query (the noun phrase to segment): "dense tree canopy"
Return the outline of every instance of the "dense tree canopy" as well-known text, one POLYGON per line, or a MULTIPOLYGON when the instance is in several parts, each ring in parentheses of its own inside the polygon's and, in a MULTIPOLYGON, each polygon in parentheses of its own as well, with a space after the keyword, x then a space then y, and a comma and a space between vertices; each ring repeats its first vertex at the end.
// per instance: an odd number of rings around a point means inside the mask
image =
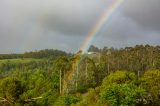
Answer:
POLYGON ((62 51, 56 50, 43 50, 34 52, 30 52, 22 54, 6 54, 0 55, 0 105, 13 106, 69 106, 134 106, 159 106, 160 104, 160 61, 160 46, 138 45, 134 47, 129 47, 118 49, 111 48, 105 47, 102 50, 92 45, 88 52, 95 52, 92 54, 81 54, 81 51, 75 54, 66 53, 62 51))

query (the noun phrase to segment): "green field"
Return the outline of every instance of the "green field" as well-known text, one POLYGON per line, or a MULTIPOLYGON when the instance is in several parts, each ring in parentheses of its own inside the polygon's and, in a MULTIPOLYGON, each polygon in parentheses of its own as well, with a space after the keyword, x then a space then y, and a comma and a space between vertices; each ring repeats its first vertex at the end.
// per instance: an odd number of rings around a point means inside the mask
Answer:
POLYGON ((0 64, 3 63, 9 62, 14 63, 28 63, 33 61, 37 61, 37 62, 45 60, 46 59, 39 59, 27 58, 23 58, 21 59, 6 59, 0 60, 0 64))

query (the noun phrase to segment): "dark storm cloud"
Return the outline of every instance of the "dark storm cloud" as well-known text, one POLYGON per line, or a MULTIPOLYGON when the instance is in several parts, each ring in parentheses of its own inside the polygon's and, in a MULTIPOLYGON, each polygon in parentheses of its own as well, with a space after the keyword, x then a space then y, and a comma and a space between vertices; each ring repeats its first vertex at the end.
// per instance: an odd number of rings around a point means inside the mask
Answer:
POLYGON ((124 10, 124 14, 128 16, 137 22, 137 23, 142 25, 143 27, 148 28, 154 30, 160 30, 160 0, 127 0, 123 9, 124 10))
POLYGON ((54 30, 62 33, 68 35, 83 35, 87 34, 90 29, 95 23, 99 17, 104 7, 106 6, 107 0, 96 1, 90 0, 85 1, 79 0, 68 0, 67 2, 63 1, 56 1, 56 3, 50 12, 47 13, 43 21, 43 25, 50 30, 54 30))

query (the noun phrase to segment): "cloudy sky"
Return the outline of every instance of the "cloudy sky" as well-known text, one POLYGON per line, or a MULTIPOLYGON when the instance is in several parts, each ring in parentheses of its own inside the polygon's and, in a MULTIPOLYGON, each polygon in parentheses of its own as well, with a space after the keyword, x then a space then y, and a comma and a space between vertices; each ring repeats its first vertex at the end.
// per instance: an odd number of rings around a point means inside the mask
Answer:
MULTIPOLYGON (((81 46, 85 41, 87 35, 92 28, 98 20, 100 16, 107 7, 112 0, 0 0, 0 53, 16 53, 34 50, 47 49, 57 49, 64 50, 70 52, 76 52, 81 46)), ((93 44, 97 46, 102 48, 104 46, 120 48, 120 47, 131 46, 138 44, 143 44, 160 45, 160 0, 127 0, 114 12, 113 12, 103 31, 95 38, 93 44)))

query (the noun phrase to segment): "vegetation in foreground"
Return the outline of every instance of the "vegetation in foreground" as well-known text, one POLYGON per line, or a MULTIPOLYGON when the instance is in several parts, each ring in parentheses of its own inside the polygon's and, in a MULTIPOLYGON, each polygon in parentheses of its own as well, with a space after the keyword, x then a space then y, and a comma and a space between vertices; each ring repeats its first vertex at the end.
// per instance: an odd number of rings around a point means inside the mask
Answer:
POLYGON ((22 54, 16 54, 0 55, 0 105, 9 106, 160 106, 160 46, 155 46, 157 47, 146 45, 138 45, 134 47, 128 47, 121 49, 117 49, 104 47, 103 49, 99 49, 92 45, 88 52, 94 52, 94 54, 85 54, 83 59, 80 63, 79 61, 82 52, 75 54, 68 54, 64 52, 55 50, 45 50, 33 52, 22 54))

